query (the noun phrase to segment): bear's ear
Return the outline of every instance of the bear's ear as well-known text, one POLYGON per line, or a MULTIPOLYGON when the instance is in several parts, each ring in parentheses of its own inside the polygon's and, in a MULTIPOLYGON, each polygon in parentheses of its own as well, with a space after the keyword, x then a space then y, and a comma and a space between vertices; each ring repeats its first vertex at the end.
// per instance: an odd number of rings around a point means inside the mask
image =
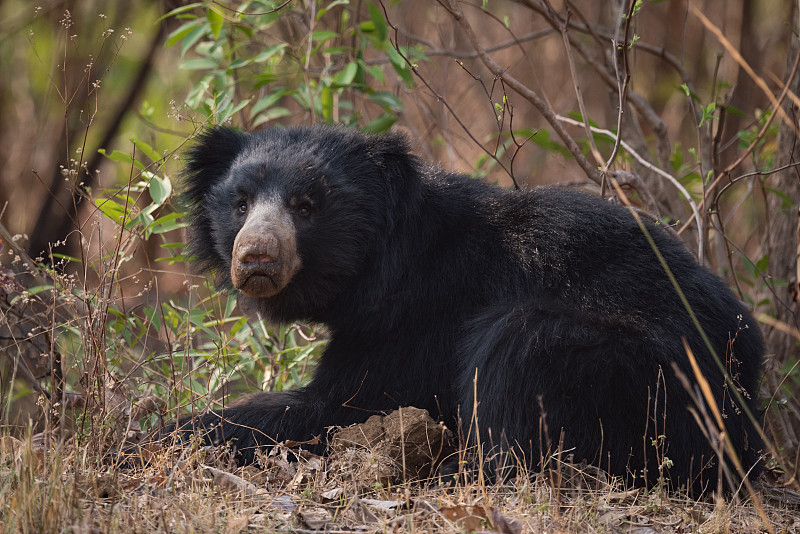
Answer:
POLYGON ((421 168, 420 161, 412 152, 409 138, 403 130, 393 130, 373 138, 373 146, 369 148, 371 154, 381 167, 387 182, 390 203, 394 206, 401 198, 408 202, 413 202, 419 194, 421 168))
POLYGON ((248 135, 240 131, 225 127, 215 127, 202 132, 197 139, 197 143, 186 152, 186 165, 183 172, 183 192, 180 199, 188 210, 191 223, 188 232, 189 244, 188 253, 196 259, 195 265, 199 271, 215 270, 219 273, 225 271, 226 260, 217 253, 213 245, 212 214, 206 205, 205 199, 211 187, 226 175, 236 157, 247 143, 248 135))
POLYGON ((189 205, 201 202, 210 187, 221 179, 227 172, 236 157, 246 144, 248 134, 228 127, 216 126, 201 133, 197 138, 196 144, 186 152, 186 165, 183 172, 184 190, 184 199, 189 205))

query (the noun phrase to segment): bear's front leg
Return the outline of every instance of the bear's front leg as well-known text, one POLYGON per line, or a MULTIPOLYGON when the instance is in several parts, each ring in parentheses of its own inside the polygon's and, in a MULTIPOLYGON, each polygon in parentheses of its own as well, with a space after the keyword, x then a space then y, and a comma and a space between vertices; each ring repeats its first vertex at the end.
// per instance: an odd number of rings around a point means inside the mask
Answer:
POLYGON ((164 433, 165 437, 177 431, 182 437, 191 434, 199 434, 206 443, 217 445, 229 443, 235 451, 237 459, 244 463, 253 463, 255 456, 255 451, 288 440, 304 443, 308 442, 304 449, 320 454, 324 451, 325 435, 326 428, 322 420, 322 415, 325 411, 323 402, 308 391, 299 390, 290 392, 256 393, 245 397, 229 406, 189 420, 182 420, 167 426, 164 433))

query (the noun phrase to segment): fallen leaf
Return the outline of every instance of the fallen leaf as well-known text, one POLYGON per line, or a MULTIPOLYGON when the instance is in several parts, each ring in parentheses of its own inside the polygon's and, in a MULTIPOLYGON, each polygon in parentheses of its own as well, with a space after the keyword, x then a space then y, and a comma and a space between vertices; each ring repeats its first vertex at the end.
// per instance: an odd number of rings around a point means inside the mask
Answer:
POLYGON ((233 491, 241 492, 246 496, 251 497, 257 495, 258 489, 255 485, 232 473, 208 466, 201 464, 201 467, 213 476, 213 481, 214 485, 233 491))
POLYGON ((445 518, 467 531, 479 531, 484 530, 488 523, 488 518, 485 514, 482 506, 474 506, 458 505, 460 506, 446 507, 439 510, 445 518))
POLYGON ((323 508, 311 508, 298 513, 297 516, 300 521, 311 530, 324 530, 326 526, 331 523, 332 518, 329 512, 323 508))
POLYGON ((322 493, 321 496, 324 500, 324 501, 329 502, 338 500, 340 496, 344 493, 344 489, 340 487, 337 487, 322 493))
POLYGON ((361 499, 362 503, 372 506, 377 507, 384 510, 393 510, 403 505, 401 501, 388 500, 366 499, 361 499))
POLYGON ((491 527, 491 531, 503 534, 520 534, 523 529, 523 525, 519 520, 509 517, 493 507, 480 505, 472 506, 461 505, 458 506, 442 508, 441 512, 445 517, 458 525, 468 531, 485 531, 487 525, 491 527))

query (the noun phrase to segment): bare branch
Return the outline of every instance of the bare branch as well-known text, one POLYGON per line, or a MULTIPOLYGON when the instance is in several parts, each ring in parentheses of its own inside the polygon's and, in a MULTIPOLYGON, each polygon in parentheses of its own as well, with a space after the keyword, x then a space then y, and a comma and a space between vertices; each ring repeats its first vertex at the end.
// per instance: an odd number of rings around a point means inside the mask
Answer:
MULTIPOLYGON (((428 49, 424 52, 428 56, 439 56, 450 57, 460 59, 474 59, 479 57, 477 51, 455 51, 448 49, 439 48, 432 42, 420 36, 414 34, 403 28, 398 28, 398 32, 408 39, 426 46, 428 49)), ((535 40, 553 33, 553 29, 548 28, 542 30, 534 31, 512 39, 507 40, 487 48, 486 51, 490 53, 502 50, 516 46, 522 43, 535 40)), ((388 63, 388 58, 379 58, 378 60, 371 59, 367 63, 388 63)))
POLYGON ((602 183, 603 177, 601 172, 588 161, 575 141, 560 123, 555 114, 546 102, 535 92, 511 75, 506 70, 499 66, 480 43, 473 29, 465 17, 458 4, 458 0, 438 0, 448 10, 467 36, 471 44, 476 51, 483 64, 489 69, 492 74, 500 79, 509 87, 532 104, 543 116, 563 142, 587 176, 598 184, 602 183))
MULTIPOLYGON (((473 142, 478 146, 500 166, 508 175, 511 179, 516 189, 519 189, 519 185, 516 180, 511 169, 506 167, 500 160, 495 153, 490 152, 483 145, 472 133, 459 117, 455 111, 443 96, 437 92, 419 72, 415 64, 410 61, 403 53, 399 46, 398 39, 398 27, 392 23, 385 8, 381 2, 384 12, 384 16, 388 26, 392 28, 395 33, 395 38, 393 45, 398 54, 401 56, 414 74, 425 86, 446 108, 473 142)), ((484 86, 484 90, 488 93, 484 86)))

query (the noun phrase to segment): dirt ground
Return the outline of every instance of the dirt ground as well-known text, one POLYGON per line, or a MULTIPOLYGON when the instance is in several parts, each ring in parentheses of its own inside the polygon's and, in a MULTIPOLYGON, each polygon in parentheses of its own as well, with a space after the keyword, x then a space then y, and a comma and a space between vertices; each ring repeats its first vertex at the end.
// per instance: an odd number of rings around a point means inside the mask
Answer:
POLYGON ((66 444, 3 437, 0 467, 0 530, 7 532, 284 532, 310 533, 365 532, 495 532, 516 534, 521 532, 702 533, 800 533, 800 496, 774 482, 759 481, 755 496, 710 496, 697 500, 657 489, 627 488, 595 468, 558 463, 555 469, 537 474, 519 472, 514 480, 499 485, 458 468, 469 464, 464 452, 457 451, 453 434, 422 411, 410 407, 331 434, 329 456, 311 455, 290 443, 260 454, 257 465, 237 468, 228 451, 198 446, 179 449, 152 447, 150 463, 140 467, 121 467, 108 460, 102 467, 66 444), (442 461, 454 466, 444 478, 436 468, 442 461))

